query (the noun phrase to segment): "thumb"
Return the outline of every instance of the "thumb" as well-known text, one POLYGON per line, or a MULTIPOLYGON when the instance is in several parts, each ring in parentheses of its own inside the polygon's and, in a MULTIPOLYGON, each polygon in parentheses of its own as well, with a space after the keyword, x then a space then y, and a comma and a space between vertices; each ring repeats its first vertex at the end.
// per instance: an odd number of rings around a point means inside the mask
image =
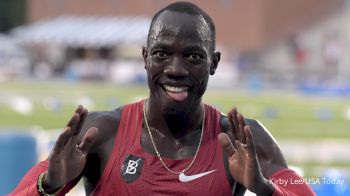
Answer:
POLYGON ((92 127, 88 129, 84 137, 81 142, 78 146, 79 150, 84 154, 86 154, 90 151, 89 150, 93 144, 97 137, 98 133, 98 129, 96 127, 92 127))
POLYGON ((227 156, 230 157, 234 154, 236 150, 235 149, 229 137, 226 133, 221 133, 218 135, 218 139, 227 156))

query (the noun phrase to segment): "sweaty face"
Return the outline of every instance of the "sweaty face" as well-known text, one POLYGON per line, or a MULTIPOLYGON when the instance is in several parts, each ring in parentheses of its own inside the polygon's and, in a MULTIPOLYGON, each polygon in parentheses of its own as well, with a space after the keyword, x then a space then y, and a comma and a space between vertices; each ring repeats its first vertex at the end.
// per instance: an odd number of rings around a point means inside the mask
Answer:
POLYGON ((150 35, 148 46, 144 51, 144 56, 145 60, 149 86, 151 91, 150 98, 155 98, 160 104, 172 107, 183 108, 188 108, 193 104, 200 102, 202 96, 206 90, 210 69, 214 66, 212 62, 213 51, 211 49, 211 32, 208 25, 202 17, 179 12, 165 11, 158 18, 154 23, 150 35))

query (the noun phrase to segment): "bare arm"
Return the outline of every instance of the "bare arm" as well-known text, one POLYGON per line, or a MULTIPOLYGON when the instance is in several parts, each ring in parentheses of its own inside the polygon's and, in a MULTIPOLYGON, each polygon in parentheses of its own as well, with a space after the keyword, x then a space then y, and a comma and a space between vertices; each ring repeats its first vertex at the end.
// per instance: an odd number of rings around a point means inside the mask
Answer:
POLYGON ((219 135, 219 139, 229 159, 231 174, 236 181, 244 186, 251 191, 259 195, 314 195, 311 189, 305 183, 297 187, 289 186, 281 187, 277 184, 274 184, 271 178, 274 178, 279 171, 287 171, 277 177, 280 178, 286 178, 303 179, 288 168, 286 161, 277 143, 272 136, 262 124, 255 120, 249 119, 245 119, 235 108, 230 111, 227 118, 223 119, 221 123, 223 129, 228 131, 219 135))
MULTIPOLYGON (((82 130, 87 130, 91 127, 97 127, 99 131, 99 134, 94 144, 91 148, 87 156, 87 161, 82 175, 84 179, 85 190, 87 194, 93 190, 97 184, 101 176, 108 161, 109 157, 112 152, 121 116, 122 108, 118 108, 117 110, 105 112, 97 112, 91 113, 87 116, 86 122, 83 126, 82 130)), ((78 137, 82 138, 83 134, 78 137)))
POLYGON ((69 182, 76 182, 85 164, 86 158, 85 158, 88 151, 95 139, 97 134, 97 129, 93 127, 87 130, 86 133, 80 142, 76 141, 82 125, 87 115, 87 110, 80 105, 75 111, 61 134, 58 138, 49 158, 35 166, 27 173, 16 188, 10 195, 39 195, 37 185, 38 178, 40 174, 44 173, 42 186, 46 192, 55 192, 65 185, 69 185, 61 189, 60 194, 64 194, 67 189, 76 185, 69 182))
POLYGON ((43 179, 43 188, 47 193, 54 192, 63 187, 57 195, 63 195, 71 189, 80 179, 84 173, 84 169, 89 156, 99 150, 103 144, 109 133, 115 131, 119 122, 119 116, 114 114, 119 114, 118 110, 110 112, 98 112, 88 113, 86 109, 81 106, 79 106, 74 113, 61 134, 58 138, 52 152, 51 153, 47 160, 41 162, 28 171, 16 188, 10 195, 39 195, 37 187, 37 183, 39 175, 47 171, 43 179))
POLYGON ((245 119, 246 124, 250 127, 255 143, 256 151, 261 169, 265 178, 269 178, 272 174, 279 170, 285 168, 289 168, 286 161, 277 142, 270 133, 259 121, 252 119, 245 119))

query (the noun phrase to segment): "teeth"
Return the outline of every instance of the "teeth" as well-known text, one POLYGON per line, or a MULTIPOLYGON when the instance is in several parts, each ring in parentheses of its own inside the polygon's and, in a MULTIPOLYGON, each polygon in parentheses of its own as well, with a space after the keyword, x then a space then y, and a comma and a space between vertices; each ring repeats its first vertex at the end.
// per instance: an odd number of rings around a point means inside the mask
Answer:
POLYGON ((174 92, 181 92, 186 91, 190 88, 188 87, 177 87, 166 85, 164 85, 164 87, 167 91, 174 92))

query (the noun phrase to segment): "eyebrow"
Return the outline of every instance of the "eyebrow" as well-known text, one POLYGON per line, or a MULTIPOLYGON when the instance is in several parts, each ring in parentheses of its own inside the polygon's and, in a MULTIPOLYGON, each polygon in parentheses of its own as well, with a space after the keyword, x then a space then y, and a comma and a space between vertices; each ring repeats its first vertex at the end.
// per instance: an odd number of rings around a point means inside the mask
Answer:
POLYGON ((170 48, 172 48, 170 44, 162 43, 158 43, 154 44, 152 47, 151 45, 151 50, 161 49, 170 50, 172 49, 170 48))

